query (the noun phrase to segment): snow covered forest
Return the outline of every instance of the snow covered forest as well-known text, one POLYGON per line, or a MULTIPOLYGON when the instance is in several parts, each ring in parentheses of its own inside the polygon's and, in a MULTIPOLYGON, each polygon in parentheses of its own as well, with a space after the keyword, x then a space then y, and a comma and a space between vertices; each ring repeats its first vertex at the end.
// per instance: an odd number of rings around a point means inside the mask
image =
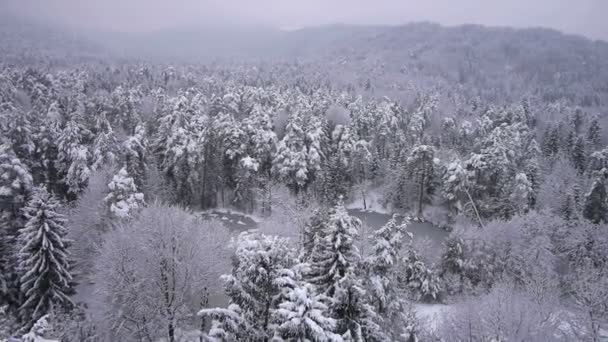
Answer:
POLYGON ((543 29, 517 29, 474 26, 445 27, 427 22, 396 27, 335 25, 293 31, 251 32, 237 40, 232 33, 222 45, 208 35, 198 41, 194 32, 172 32, 170 36, 83 36, 5 18, 0 21, 0 341, 124 342, 281 341, 608 341, 608 43, 543 29))

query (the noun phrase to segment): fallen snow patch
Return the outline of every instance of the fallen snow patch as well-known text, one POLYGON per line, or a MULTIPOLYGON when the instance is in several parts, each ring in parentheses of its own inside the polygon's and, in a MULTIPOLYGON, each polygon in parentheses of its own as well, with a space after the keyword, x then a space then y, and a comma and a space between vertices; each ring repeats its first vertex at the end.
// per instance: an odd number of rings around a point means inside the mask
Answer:
POLYGON ((382 205, 383 199, 383 192, 379 189, 374 189, 367 192, 365 197, 365 201, 366 207, 364 204, 363 197, 360 192, 355 192, 353 201, 345 206, 347 209, 381 213, 384 214, 390 214, 391 210, 387 208, 382 205))
POLYGON ((450 312, 451 308, 449 305, 441 304, 424 304, 420 303, 414 305, 415 310, 417 318, 422 321, 422 323, 432 331, 436 331, 444 316, 450 312))

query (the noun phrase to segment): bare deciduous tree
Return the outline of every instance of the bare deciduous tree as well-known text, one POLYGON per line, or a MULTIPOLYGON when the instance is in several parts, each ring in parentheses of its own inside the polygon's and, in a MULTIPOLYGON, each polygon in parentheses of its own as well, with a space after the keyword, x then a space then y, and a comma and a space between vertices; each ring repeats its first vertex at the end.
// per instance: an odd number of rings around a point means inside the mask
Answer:
POLYGON ((200 308, 200 303, 207 290, 219 287, 218 280, 221 273, 228 268, 229 252, 225 247, 229 237, 227 229, 218 222, 196 222, 190 213, 177 207, 154 204, 143 210, 137 220, 123 225, 108 233, 96 264, 96 282, 103 300, 108 327, 119 340, 126 341, 133 339, 140 341, 152 341, 162 337, 174 342, 180 329, 201 326, 193 316, 200 308))

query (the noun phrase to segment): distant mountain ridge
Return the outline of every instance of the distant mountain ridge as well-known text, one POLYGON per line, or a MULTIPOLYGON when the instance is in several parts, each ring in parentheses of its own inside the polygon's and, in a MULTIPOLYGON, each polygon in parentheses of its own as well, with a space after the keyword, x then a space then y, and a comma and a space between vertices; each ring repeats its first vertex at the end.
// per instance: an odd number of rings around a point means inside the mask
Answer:
POLYGON ((483 89, 484 94, 468 94, 498 100, 511 93, 514 97, 537 96, 549 101, 566 98, 585 106, 604 106, 604 99, 608 98, 608 43, 565 34, 549 29, 519 29, 470 25, 447 27, 431 23, 415 23, 398 26, 361 26, 340 24, 291 30, 264 28, 234 28, 230 29, 206 28, 164 30, 147 33, 91 32, 70 32, 10 20, 0 23, 0 57, 3 61, 26 65, 32 64, 37 58, 63 63, 73 60, 93 59, 101 61, 124 60, 200 63, 219 60, 241 62, 295 62, 318 65, 312 72, 349 84, 368 85, 381 88, 390 95, 387 89, 409 87, 408 82, 415 80, 416 86, 449 87, 474 83, 473 89, 483 89))

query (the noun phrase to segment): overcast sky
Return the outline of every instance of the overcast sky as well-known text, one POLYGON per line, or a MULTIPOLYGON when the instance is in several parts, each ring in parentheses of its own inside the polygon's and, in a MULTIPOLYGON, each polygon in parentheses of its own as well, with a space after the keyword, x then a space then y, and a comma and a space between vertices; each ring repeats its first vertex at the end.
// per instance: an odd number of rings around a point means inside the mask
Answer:
POLYGON ((284 28, 293 28, 334 23, 370 24, 401 24, 413 21, 432 21, 447 25, 454 25, 470 23, 499 26, 532 27, 550 27, 569 33, 575 33, 596 39, 608 40, 608 0, 0 0, 0 8, 12 14, 19 14, 61 23, 72 27, 92 29, 109 29, 121 31, 151 31, 161 29, 200 26, 248 26, 253 24, 284 28))

